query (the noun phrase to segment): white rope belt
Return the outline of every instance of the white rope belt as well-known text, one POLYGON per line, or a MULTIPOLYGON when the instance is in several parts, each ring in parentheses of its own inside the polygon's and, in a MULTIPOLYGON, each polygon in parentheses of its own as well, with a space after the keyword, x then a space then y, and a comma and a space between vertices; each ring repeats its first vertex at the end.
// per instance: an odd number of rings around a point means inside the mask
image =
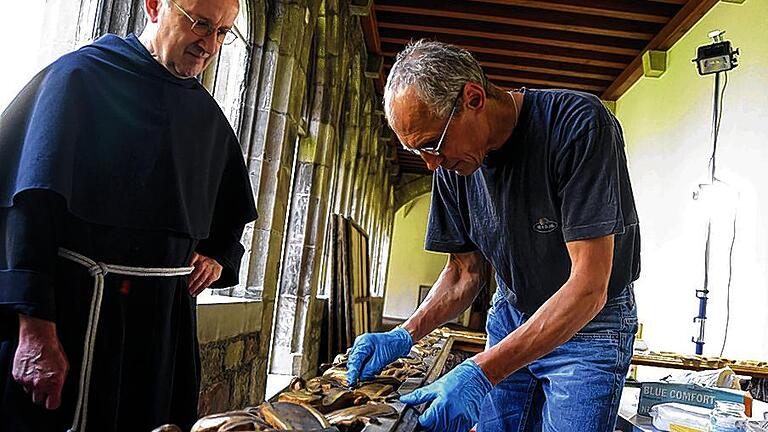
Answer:
POLYGON ((79 386, 78 398, 75 410, 73 424, 69 432, 85 431, 87 416, 88 398, 93 355, 100 310, 104 287, 105 276, 110 273, 130 276, 151 277, 171 277, 189 275, 195 267, 165 268, 145 268, 108 264, 94 261, 87 257, 63 248, 59 248, 58 255, 66 259, 79 264, 87 268, 90 274, 94 279, 94 289, 92 297, 85 339, 79 386))

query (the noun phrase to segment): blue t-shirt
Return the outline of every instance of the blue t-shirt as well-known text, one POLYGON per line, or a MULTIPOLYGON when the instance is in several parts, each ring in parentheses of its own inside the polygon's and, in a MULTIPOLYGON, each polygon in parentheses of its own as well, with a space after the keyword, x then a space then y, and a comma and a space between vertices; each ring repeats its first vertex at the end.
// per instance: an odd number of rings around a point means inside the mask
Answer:
POLYGON ((565 242, 615 235, 613 266, 608 289, 609 300, 638 278, 640 267, 640 237, 636 212, 628 172, 621 126, 596 96, 576 91, 527 89, 517 124, 508 141, 499 149, 488 154, 478 170, 467 178, 439 167, 433 176, 432 199, 425 245, 426 250, 453 253, 479 250, 495 268, 499 286, 505 289, 508 301, 523 313, 533 313, 565 283, 569 276, 571 263, 565 242))

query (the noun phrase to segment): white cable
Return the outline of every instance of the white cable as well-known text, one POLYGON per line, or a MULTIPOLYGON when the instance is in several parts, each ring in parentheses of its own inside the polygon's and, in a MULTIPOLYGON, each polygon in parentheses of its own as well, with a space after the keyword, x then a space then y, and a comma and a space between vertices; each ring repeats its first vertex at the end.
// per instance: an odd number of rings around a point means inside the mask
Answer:
POLYGON ((86 267, 94 280, 94 288, 86 331, 77 402, 72 426, 68 432, 84 432, 86 427, 88 401, 93 355, 104 287, 105 276, 110 273, 132 276, 147 277, 171 277, 189 275, 195 267, 163 268, 148 268, 106 264, 102 262, 97 262, 85 256, 63 248, 59 248, 58 255, 66 259, 86 267))

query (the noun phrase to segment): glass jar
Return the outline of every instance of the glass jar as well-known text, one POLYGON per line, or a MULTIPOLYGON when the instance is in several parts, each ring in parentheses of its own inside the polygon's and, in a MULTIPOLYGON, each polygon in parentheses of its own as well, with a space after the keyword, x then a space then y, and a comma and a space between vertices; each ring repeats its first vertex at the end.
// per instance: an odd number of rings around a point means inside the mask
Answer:
POLYGON ((745 408, 743 404, 739 403, 720 401, 716 401, 715 406, 710 415, 710 419, 709 432, 739 432, 744 431, 743 426, 743 422, 748 418, 745 414, 745 408))

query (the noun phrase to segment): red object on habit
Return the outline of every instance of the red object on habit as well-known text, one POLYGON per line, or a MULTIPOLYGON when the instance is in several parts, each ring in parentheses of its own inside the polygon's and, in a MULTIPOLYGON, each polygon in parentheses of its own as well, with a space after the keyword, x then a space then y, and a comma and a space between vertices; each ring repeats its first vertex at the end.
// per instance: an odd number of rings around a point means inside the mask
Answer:
POLYGON ((128 295, 130 292, 130 281, 128 280, 123 280, 120 287, 120 293, 123 295, 128 295))

